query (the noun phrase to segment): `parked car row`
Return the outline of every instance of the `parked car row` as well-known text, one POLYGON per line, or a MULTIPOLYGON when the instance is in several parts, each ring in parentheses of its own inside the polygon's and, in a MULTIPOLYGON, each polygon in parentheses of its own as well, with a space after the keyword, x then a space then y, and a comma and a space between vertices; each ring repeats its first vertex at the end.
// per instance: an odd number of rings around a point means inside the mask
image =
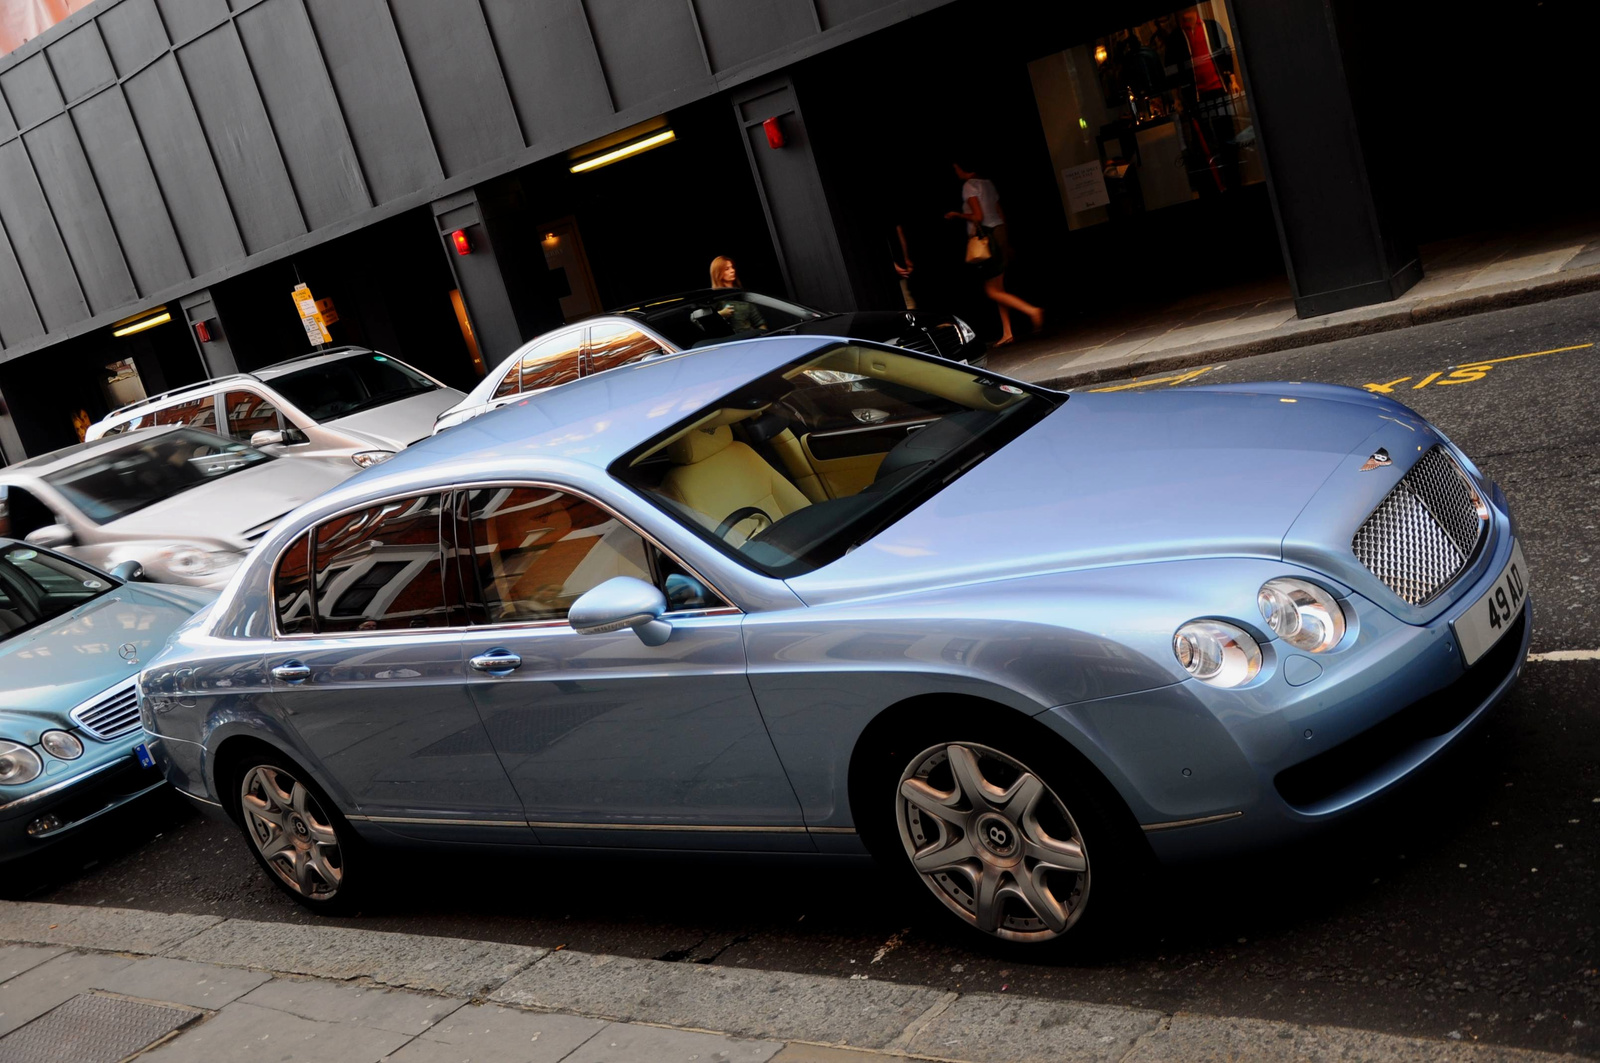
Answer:
MULTIPOLYGON (((1504 495, 1436 428, 1394 400, 1349 389, 1299 384, 1199 387, 1155 393, 1061 394, 928 354, 840 336, 787 334, 671 351, 524 391, 521 357, 501 367, 519 396, 359 471, 349 461, 283 518, 266 521, 212 604, 207 590, 145 587, 83 566, 30 542, 0 543, 0 587, 16 605, 0 668, 16 706, 0 716, 0 814, 19 848, 112 807, 122 798, 91 791, 67 813, 46 804, 92 775, 73 765, 154 762, 171 785, 208 813, 236 824, 269 879, 313 911, 344 911, 382 887, 378 849, 453 845, 874 855, 976 939, 1048 952, 1110 926, 1147 860, 1213 856, 1279 843, 1335 823, 1416 775, 1481 720, 1519 675, 1530 636, 1527 570, 1504 495), (29 693, 64 654, 39 652, 50 638, 106 647, 126 609, 149 614, 111 666, 46 705, 29 693), (128 684, 136 667, 141 733, 91 729, 128 684)), ((104 528, 166 503, 173 514, 293 461, 190 427, 118 435, 42 461, 27 489, 96 502, 104 528)), ((597 323, 562 339, 590 355, 597 323)), ((92 549, 78 531, 62 549, 92 549)))

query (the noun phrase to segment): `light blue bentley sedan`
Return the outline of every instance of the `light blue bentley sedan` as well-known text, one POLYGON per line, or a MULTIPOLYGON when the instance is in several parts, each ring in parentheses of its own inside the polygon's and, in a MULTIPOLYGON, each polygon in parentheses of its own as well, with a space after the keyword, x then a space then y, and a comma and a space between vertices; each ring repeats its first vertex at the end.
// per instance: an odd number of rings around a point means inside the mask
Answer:
POLYGON ((1293 838, 1372 800, 1437 756, 1507 691, 1526 657, 1529 578, 1502 493, 1434 427, 1394 401, 1345 388, 1291 384, 1067 396, 932 357, 841 339, 787 337, 732 344, 616 370, 508 406, 413 447, 298 510, 270 532, 208 615, 184 629, 141 675, 142 709, 156 758, 175 787, 238 824, 268 875, 309 908, 332 911, 381 886, 370 846, 453 844, 874 854, 900 868, 916 892, 978 933, 1044 950, 1074 941, 1114 912, 1145 858, 1221 853, 1293 838))
POLYGON ((216 596, 212 591, 126 582, 138 569, 132 562, 115 576, 24 542, 0 538, 0 864, 32 855, 73 834, 89 822, 165 784, 147 751, 140 758, 142 739, 135 686, 140 665, 158 651, 170 633, 216 596))

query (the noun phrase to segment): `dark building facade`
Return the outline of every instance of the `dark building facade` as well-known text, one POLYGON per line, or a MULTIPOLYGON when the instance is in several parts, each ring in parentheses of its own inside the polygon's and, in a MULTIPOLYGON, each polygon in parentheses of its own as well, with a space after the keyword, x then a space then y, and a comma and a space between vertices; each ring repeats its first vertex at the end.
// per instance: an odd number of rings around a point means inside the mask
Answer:
MULTIPOLYGON (((1554 131, 1556 120, 1504 97, 1507 69, 1483 62, 1483 23, 1429 0, 1397 12, 1372 0, 1085 0, 1081 4, 980 0, 99 0, 0 60, 0 447, 8 461, 72 442, 80 425, 122 402, 210 375, 249 370, 310 349, 290 291, 304 283, 326 306, 332 340, 381 347, 460 387, 539 331, 620 304, 705 284, 712 256, 732 255, 746 284, 831 309, 901 305, 892 259, 897 224, 915 250, 917 299, 964 308, 977 298, 959 266, 960 227, 942 219, 959 200, 949 163, 964 155, 1000 184, 1018 256, 1014 279, 1052 306, 1135 299, 1226 279, 1287 273, 1301 314, 1314 315, 1395 297, 1421 275, 1414 241, 1466 229, 1480 204, 1437 159, 1474 133, 1482 167, 1514 170, 1478 123, 1516 115, 1519 142, 1554 131), (1418 114, 1446 72, 1470 110, 1418 114)), ((1567 35, 1590 17, 1581 5, 1549 0, 1502 9, 1496 29, 1567 35)), ((1578 66, 1551 66, 1544 82, 1579 89, 1578 66)))

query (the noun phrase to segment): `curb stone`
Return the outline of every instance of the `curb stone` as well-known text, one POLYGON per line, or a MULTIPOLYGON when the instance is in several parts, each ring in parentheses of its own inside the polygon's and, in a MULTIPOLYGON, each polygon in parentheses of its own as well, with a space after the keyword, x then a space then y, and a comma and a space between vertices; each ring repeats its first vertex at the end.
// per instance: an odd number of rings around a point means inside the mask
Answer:
POLYGON ((1378 1063, 1557 1063, 1577 1056, 1400 1036, 1358 1029, 1219 1017, 985 993, 958 994, 896 983, 639 959, 378 931, 28 902, 0 902, 0 956, 24 971, 66 946, 86 952, 187 959, 227 967, 398 988, 541 1012, 630 1021, 636 1025, 790 1042, 774 1059, 904 1060, 909 1057, 965 1063, 1147 1063, 1258 1060, 1268 1063, 1332 1063, 1354 1059, 1378 1063), (828 1046, 850 1046, 849 1052, 822 1052, 828 1046), (6 948, 12 942, 48 950, 6 948))

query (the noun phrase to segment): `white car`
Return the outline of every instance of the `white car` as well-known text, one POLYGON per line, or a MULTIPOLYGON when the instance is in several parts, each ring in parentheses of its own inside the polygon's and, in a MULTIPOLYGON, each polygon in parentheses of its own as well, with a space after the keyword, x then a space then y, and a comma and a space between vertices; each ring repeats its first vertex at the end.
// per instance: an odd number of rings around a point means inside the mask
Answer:
POLYGON ((176 389, 119 409, 89 428, 85 438, 91 441, 107 435, 161 426, 185 425, 230 435, 270 454, 353 462, 363 468, 381 462, 406 446, 430 435, 437 415, 465 399, 464 394, 393 357, 362 348, 346 347, 296 358, 249 373, 221 377, 176 389))

